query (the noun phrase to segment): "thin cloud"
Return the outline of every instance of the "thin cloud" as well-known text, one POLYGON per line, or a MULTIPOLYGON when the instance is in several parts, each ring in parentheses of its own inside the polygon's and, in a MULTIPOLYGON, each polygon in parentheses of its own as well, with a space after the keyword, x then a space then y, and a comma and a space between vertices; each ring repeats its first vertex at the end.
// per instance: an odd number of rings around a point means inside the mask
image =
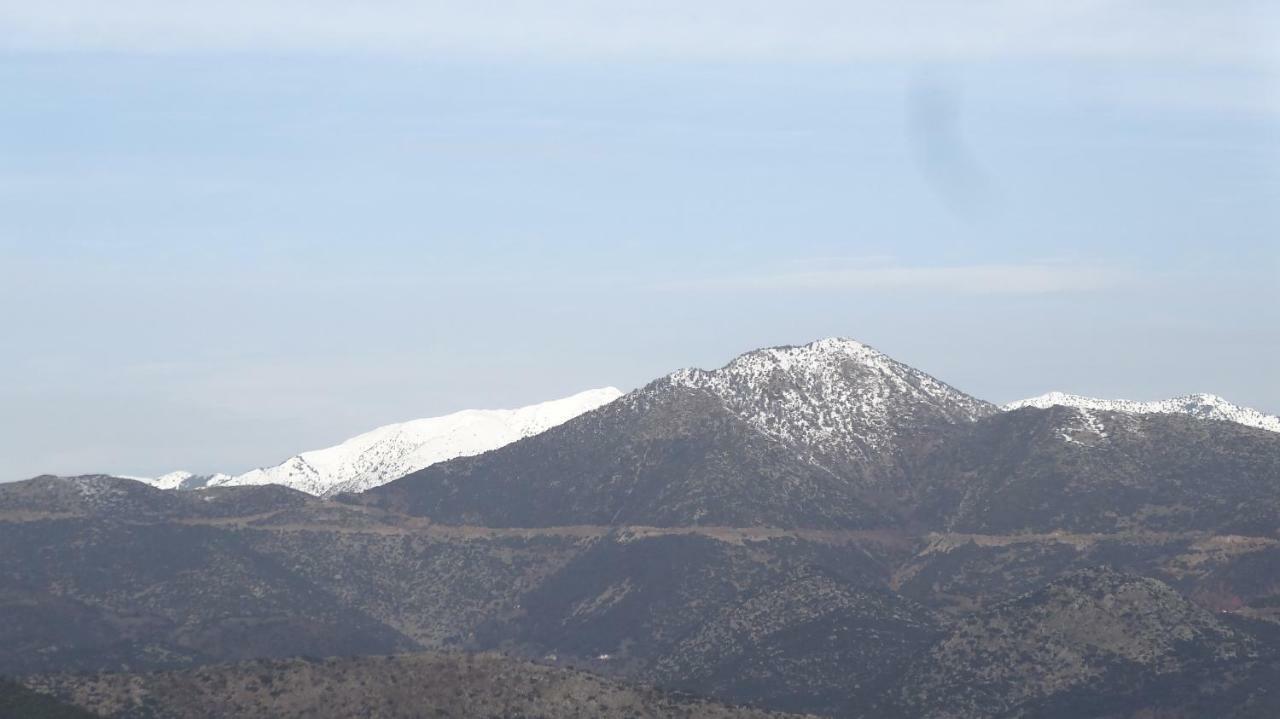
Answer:
POLYGON ((904 266, 852 267, 787 271, 703 279, 669 285, 665 289, 724 291, 850 291, 931 293, 977 295, 1027 295, 1065 293, 1096 292, 1145 284, 1144 278, 1131 271, 1113 267, 1070 265, 1045 262, 1022 264, 988 264, 957 266, 904 266))
POLYGON ((923 0, 896 3, 799 0, 783 3, 764 0, 625 0, 605 4, 588 0, 447 0, 438 2, 303 0, 228 0, 216 3, 188 0, 46 0, 0 3, 0 47, 9 49, 150 52, 243 50, 340 52, 351 51, 421 55, 535 55, 561 59, 610 57, 691 60, 953 60, 1028 57, 1091 59, 1168 59, 1215 63, 1274 64, 1278 13, 1265 3, 1231 2, 1214 4, 1094 1, 1074 2, 987 0, 963 3, 923 0))

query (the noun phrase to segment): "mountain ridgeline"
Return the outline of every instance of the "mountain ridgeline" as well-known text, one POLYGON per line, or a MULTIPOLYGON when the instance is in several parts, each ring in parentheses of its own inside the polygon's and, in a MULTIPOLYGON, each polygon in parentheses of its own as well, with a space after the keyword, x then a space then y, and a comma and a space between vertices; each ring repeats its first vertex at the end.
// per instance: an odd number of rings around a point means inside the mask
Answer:
POLYGON ((655 381, 602 408, 539 435, 468 461, 439 463, 363 495, 359 501, 446 521, 501 526, 550 526, 573 523, 867 528, 900 526, 903 503, 912 499, 908 470, 917 457, 963 425, 998 413, 998 409, 851 340, 823 340, 806 346, 761 350, 743 355, 717 371, 682 370, 655 381))
POLYGON ((627 524, 841 529, 921 528, 978 531, 1208 530, 1254 534, 1274 532, 1280 497, 1280 433, 1188 413, 1134 413, 1055 405, 1001 410, 851 340, 824 340, 805 346, 761 350, 743 355, 719 370, 681 370, 546 432, 480 456, 434 465, 349 500, 444 522, 493 526, 538 526, 627 524))
POLYGON ((154 478, 134 478, 162 489, 198 489, 229 486, 280 485, 318 496, 329 496, 344 492, 356 492, 380 485, 427 466, 456 457, 473 456, 538 433, 617 398, 622 392, 611 387, 583 391, 571 396, 514 409, 468 410, 379 427, 330 447, 303 452, 275 466, 260 468, 235 476, 223 474, 199 475, 184 471, 173 472, 154 478))
POLYGON ((1202 399, 1139 406, 1069 397, 999 409, 852 340, 752 351, 715 370, 681 370, 479 455, 449 458, 362 492, 326 498, 271 484, 170 491, 115 477, 39 478, 0 486, 0 614, 0 670, 45 696, 106 716, 248 716, 758 716, 773 711, 871 719, 1023 717, 1280 717, 1280 437, 1261 414, 1202 399))

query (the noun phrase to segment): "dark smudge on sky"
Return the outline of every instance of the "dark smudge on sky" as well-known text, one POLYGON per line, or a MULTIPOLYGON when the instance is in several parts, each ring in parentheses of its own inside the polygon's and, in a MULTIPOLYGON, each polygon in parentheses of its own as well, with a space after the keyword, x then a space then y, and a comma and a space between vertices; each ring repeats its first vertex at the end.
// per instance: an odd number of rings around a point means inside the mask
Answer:
POLYGON ((934 72, 923 72, 916 76, 909 87, 907 101, 908 133, 926 182, 954 214, 967 221, 978 220, 989 208, 989 184, 986 176, 964 139, 961 127, 961 98, 956 82, 934 72))

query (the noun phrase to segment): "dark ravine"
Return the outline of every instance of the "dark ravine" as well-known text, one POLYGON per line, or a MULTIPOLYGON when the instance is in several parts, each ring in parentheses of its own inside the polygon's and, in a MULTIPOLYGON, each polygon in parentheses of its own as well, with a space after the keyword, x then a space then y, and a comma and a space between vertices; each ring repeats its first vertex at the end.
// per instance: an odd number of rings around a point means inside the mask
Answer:
POLYGON ((327 501, 275 486, 168 492, 110 477, 42 478, 0 486, 0 614, 18 619, 0 626, 0 674, 35 677, 70 671, 193 671, 259 657, 287 660, 300 655, 346 657, 429 651, 502 651, 539 662, 771 709, 852 717, 1274 717, 1280 622, 1280 435, 1227 422, 1050 407, 1003 412, 854 342, 826 341, 745 355, 719 371, 676 373, 559 427, 480 456, 442 463, 361 495, 327 501))

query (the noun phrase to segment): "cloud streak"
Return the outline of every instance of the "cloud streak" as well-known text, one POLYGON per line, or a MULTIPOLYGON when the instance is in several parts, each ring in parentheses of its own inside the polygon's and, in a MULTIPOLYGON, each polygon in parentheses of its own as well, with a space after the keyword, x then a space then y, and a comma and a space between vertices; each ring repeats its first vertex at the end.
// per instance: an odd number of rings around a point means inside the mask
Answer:
POLYGON ((1236 2, 1205 4, 1087 0, 1071 3, 1036 0, 873 2, 731 0, 621 0, 604 4, 590 0, 445 0, 441 1, 231 0, 215 3, 186 0, 48 0, 25 2, 0 2, 0 46, 12 50, 95 50, 156 52, 228 50, 366 52, 420 55, 532 55, 563 59, 612 57, 726 61, 743 60, 823 61, 905 59, 915 61, 1033 57, 1081 59, 1166 59, 1270 65, 1276 60, 1277 12, 1264 3, 1236 2))
POLYGON ((971 295, 1032 295, 1066 293, 1096 292, 1143 285, 1145 279, 1134 272, 1112 267, 1073 265, 1043 262, 1022 264, 988 264, 953 266, 907 266, 899 265, 801 270, 706 279, 672 285, 670 289, 718 291, 830 291, 902 292, 971 295))

